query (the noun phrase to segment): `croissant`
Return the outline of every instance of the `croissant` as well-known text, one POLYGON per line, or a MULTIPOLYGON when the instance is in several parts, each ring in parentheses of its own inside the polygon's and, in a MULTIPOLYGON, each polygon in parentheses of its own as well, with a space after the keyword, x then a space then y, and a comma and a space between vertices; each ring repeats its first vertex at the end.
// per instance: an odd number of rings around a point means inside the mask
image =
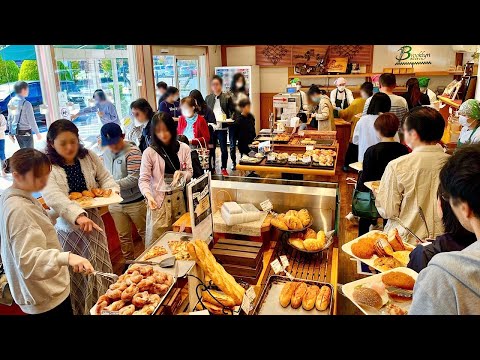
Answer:
POLYGON ((304 234, 304 239, 311 238, 317 238, 317 234, 313 229, 310 228, 306 229, 306 230, 304 234))
POLYGON ((286 214, 285 216, 293 216, 297 217, 298 216, 298 212, 295 210, 289 210, 286 214))
POLYGON ((309 213, 306 209, 300 209, 302 210, 298 211, 298 218, 301 220, 302 224, 304 227, 308 225, 311 221, 311 217, 309 213))
POLYGON ((285 222, 277 217, 278 218, 272 218, 271 220, 271 224, 279 229, 284 230, 288 230, 289 228, 285 222))
POLYGON ((292 216, 288 216, 288 214, 285 218, 286 225, 287 225, 289 229, 294 230, 298 230, 303 228, 303 226, 301 221, 298 217, 292 216))

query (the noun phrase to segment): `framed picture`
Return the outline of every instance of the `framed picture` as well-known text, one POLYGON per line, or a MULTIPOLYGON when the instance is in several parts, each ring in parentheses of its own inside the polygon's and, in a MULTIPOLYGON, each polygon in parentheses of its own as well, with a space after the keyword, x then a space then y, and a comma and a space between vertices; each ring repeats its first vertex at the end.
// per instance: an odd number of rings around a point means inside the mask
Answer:
POLYGON ((345 73, 347 69, 348 62, 348 58, 346 57, 336 57, 332 58, 329 58, 326 67, 328 72, 337 73, 345 73))

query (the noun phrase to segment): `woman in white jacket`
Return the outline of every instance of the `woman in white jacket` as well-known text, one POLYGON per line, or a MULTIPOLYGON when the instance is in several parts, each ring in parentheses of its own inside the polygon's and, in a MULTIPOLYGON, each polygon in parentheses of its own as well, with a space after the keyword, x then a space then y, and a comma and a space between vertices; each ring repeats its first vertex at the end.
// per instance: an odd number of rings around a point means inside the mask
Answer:
POLYGON ((50 316, 73 315, 70 297, 70 279, 67 265, 72 266, 75 272, 91 273, 93 268, 89 261, 84 258, 69 252, 62 251, 54 226, 39 201, 32 196, 32 192, 37 192, 43 189, 51 171, 51 164, 46 155, 35 149, 27 148, 18 150, 7 162, 6 171, 12 173, 13 179, 13 185, 5 190, 0 198, 0 213, 1 255, 6 275, 13 298, 23 311, 28 314, 39 314, 50 316))
MULTIPOLYGON (((80 192, 94 188, 111 189, 116 192, 120 191, 119 187, 111 175, 107 171, 99 157, 94 153, 84 148, 80 143, 77 127, 69 120, 61 119, 52 123, 47 134, 47 146, 46 153, 52 163, 52 171, 46 187, 42 193, 46 203, 56 214, 59 218, 56 225, 58 235, 63 249, 86 257, 97 271, 112 273, 112 267, 103 222, 97 209, 84 209, 76 202, 69 199, 69 192, 80 192)), ((101 295, 105 293, 109 285, 109 281, 99 277, 86 278, 77 274, 71 274, 71 293, 73 309, 75 314, 88 314, 90 309, 101 295)))

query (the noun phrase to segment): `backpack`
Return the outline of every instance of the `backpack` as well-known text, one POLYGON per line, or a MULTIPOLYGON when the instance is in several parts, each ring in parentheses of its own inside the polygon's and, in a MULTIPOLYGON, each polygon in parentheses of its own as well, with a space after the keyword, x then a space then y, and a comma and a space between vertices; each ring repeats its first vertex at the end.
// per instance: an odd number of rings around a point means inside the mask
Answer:
POLYGON ((11 111, 8 112, 7 123, 8 125, 9 135, 15 135, 17 134, 18 124, 21 118, 21 116, 24 104, 26 100, 24 99, 21 105, 20 110, 17 114, 13 115, 12 113, 11 115, 11 111))

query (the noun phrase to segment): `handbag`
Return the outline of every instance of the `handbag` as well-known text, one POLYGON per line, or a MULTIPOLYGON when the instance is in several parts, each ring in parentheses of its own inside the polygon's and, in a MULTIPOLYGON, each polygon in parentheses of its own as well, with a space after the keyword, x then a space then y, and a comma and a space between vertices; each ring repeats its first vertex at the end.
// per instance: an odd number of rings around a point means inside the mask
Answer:
POLYGON ((370 219, 376 219, 380 217, 377 209, 375 205, 375 201, 371 192, 362 192, 354 189, 352 200, 352 214, 361 218, 370 219))
POLYGON ((209 155, 210 151, 204 138, 203 138, 205 147, 204 145, 203 147, 200 140, 198 141, 200 148, 194 149, 197 151, 201 166, 203 170, 208 170, 209 168, 209 160, 210 156, 209 155))

